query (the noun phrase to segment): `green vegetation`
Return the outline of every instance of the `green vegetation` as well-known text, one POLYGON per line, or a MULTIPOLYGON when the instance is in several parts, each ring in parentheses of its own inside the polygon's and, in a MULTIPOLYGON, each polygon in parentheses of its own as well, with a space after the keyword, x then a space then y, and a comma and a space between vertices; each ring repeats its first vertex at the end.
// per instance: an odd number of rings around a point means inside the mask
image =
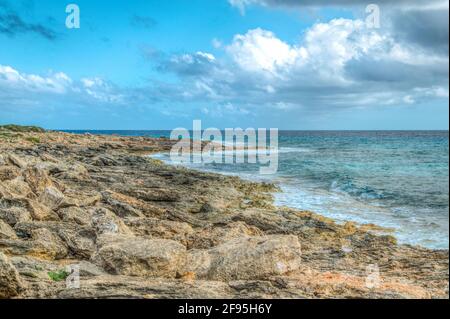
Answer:
POLYGON ((59 271, 52 272, 48 272, 48 275, 53 281, 58 282, 66 280, 66 278, 70 275, 67 271, 63 270, 59 270, 59 271))
POLYGON ((8 125, 0 125, 0 132, 5 131, 16 132, 20 132, 24 133, 29 132, 38 133, 42 133, 46 131, 42 128, 35 126, 23 126, 10 124, 8 125))
POLYGON ((24 139, 32 143, 36 144, 40 143, 40 139, 37 137, 27 137, 24 139))
POLYGON ((21 136, 23 136, 19 133, 15 133, 10 131, 2 131, 0 128, 0 139, 7 139, 7 140, 20 137, 21 136))

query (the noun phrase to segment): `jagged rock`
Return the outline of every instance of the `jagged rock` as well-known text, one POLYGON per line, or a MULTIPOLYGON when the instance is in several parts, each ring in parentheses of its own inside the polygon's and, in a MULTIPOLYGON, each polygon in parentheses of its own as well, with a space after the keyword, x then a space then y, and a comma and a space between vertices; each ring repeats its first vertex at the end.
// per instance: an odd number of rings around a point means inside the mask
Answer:
POLYGON ((70 255, 86 259, 89 259, 95 250, 96 249, 95 244, 96 235, 94 230, 89 227, 84 227, 75 223, 43 222, 30 222, 26 223, 20 223, 15 226, 15 231, 23 238, 32 238, 36 230, 44 229, 60 238, 54 242, 59 245, 63 244, 69 249, 70 255))
POLYGON ((116 198, 115 197, 113 193, 109 192, 102 192, 103 201, 108 205, 109 205, 111 209, 114 213, 120 217, 144 217, 143 213, 133 207, 129 204, 121 201, 116 198))
POLYGON ((11 226, 6 223, 2 220, 0 218, 0 239, 13 239, 17 238, 15 231, 11 228, 11 226))
POLYGON ((18 296, 19 294, 24 288, 22 281, 16 269, 10 262, 6 256, 0 251, 0 299, 6 298, 10 298, 18 296))
POLYGON ((8 158, 11 163, 21 169, 26 167, 27 166, 26 162, 16 156, 17 155, 12 154, 8 154, 8 158))
POLYGON ((72 222, 76 223, 80 225, 91 225, 92 221, 92 212, 85 208, 73 207, 67 207, 58 210, 58 214, 62 221, 67 222, 72 222))
POLYGON ((112 274, 133 276, 174 278, 183 269, 186 259, 186 248, 182 245, 172 240, 158 239, 146 239, 129 236, 108 235, 101 239, 102 245, 94 259, 103 268, 112 274))
POLYGON ((81 281, 81 289, 71 289, 61 290, 56 297, 66 299, 89 299, 106 298, 121 299, 125 298, 134 299, 197 299, 203 298, 218 299, 228 299, 234 297, 234 292, 227 283, 211 281, 197 281, 193 282, 162 278, 140 278, 125 276, 98 276, 81 281))
POLYGON ((45 260, 50 260, 61 259, 67 256, 68 252, 67 246, 62 241, 59 237, 49 230, 44 228, 30 230, 30 239, 22 240, 10 240, 0 239, 0 250, 10 255, 21 256, 26 255, 45 260))
POLYGON ((11 207, 6 209, 0 208, 0 219, 7 223, 8 224, 12 227, 14 227, 17 223, 31 221, 31 216, 29 212, 24 208, 20 207, 11 207))
POLYGON ((180 195, 172 190, 164 189, 159 189, 155 188, 147 191, 137 190, 136 190, 131 193, 136 197, 145 201, 156 202, 175 202, 180 200, 180 195))
POLYGON ((196 273, 197 277, 205 279, 226 281, 233 280, 250 280, 267 278, 271 276, 284 274, 299 268, 301 264, 301 251, 300 244, 297 237, 288 235, 285 236, 275 235, 263 237, 255 237, 232 240, 226 243, 209 250, 194 250, 189 252, 186 270, 187 271, 196 273))
POLYGON ((208 249, 219 245, 227 242, 233 239, 240 238, 245 238, 264 235, 264 233, 259 229, 253 226, 249 226, 242 222, 232 222, 222 227, 217 227, 211 226, 199 230, 190 236, 189 235, 188 248, 191 249, 208 249))
POLYGON ((96 230, 98 234, 113 234, 117 233, 124 234, 132 234, 132 233, 122 220, 116 215, 112 212, 105 208, 99 208, 101 207, 92 209, 90 213, 92 217, 91 221, 92 225, 96 230))
POLYGON ((5 230, 0 237, 0 251, 6 254, 18 272, 25 287, 16 297, 26 298, 231 298, 448 298, 448 250, 432 250, 419 247, 398 245, 393 237, 374 234, 376 226, 364 227, 354 224, 341 225, 314 213, 274 207, 271 193, 276 189, 271 185, 250 183, 237 178, 189 170, 184 168, 168 166, 147 156, 152 152, 170 151, 174 141, 148 138, 92 135, 76 135, 59 132, 48 132, 37 135, 42 143, 32 146, 25 138, 36 137, 31 133, 0 142, 0 219, 5 230), (49 278, 48 271, 61 271, 67 264, 80 265, 81 289, 65 289, 65 282, 55 282, 49 278), (371 289, 366 288, 366 265, 379 265, 382 279, 381 287, 371 289), (298 239, 302 245, 301 267, 297 267, 300 261, 298 239), (15 165, 8 157, 11 152, 17 160, 15 165))
POLYGON ((95 242, 96 236, 92 229, 86 228, 76 228, 72 229, 66 228, 64 229, 60 229, 58 232, 59 237, 63 240, 68 247, 71 255, 79 258, 86 259, 90 259, 96 249, 95 242))
POLYGON ((35 196, 32 192, 31 188, 28 185, 21 177, 19 177, 9 180, 3 182, 3 185, 8 192, 10 194, 6 197, 23 197, 34 198, 35 196))
POLYGON ((54 209, 58 208, 65 198, 64 194, 56 188, 52 186, 49 186, 44 189, 40 195, 38 201, 42 204, 49 208, 54 209))
POLYGON ((92 263, 88 261, 82 260, 84 261, 79 262, 78 265, 80 268, 80 278, 86 278, 91 277, 102 276, 107 275, 103 269, 92 263))
POLYGON ((49 177, 46 171, 38 168, 39 167, 33 166, 35 167, 30 167, 26 169, 23 173, 24 180, 26 181, 34 193, 37 195, 41 194, 47 187, 53 186, 53 183, 49 177))
POLYGON ((9 166, 0 166, 0 181, 5 182, 3 181, 11 180, 16 178, 20 175, 20 171, 17 167, 9 166))
POLYGON ((157 238, 170 239, 181 243, 186 246, 188 242, 188 237, 194 233, 194 231, 190 225, 186 223, 177 222, 169 221, 153 218, 133 218, 126 221, 127 226, 138 236, 150 238, 157 238))
POLYGON ((19 209, 24 209, 28 211, 31 216, 34 220, 57 220, 59 219, 57 215, 47 207, 42 205, 36 201, 26 198, 22 198, 4 198, 0 199, 0 210, 9 210, 14 208, 19 209))

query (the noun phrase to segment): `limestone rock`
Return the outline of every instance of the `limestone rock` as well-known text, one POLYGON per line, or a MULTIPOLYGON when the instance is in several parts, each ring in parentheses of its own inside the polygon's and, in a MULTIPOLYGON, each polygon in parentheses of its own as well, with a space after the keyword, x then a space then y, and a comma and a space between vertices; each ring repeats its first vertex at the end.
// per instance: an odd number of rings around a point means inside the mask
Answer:
POLYGON ((183 269, 186 259, 186 248, 182 245, 174 241, 162 239, 147 239, 124 236, 108 236, 109 238, 103 239, 104 245, 99 249, 98 253, 93 259, 111 274, 122 275, 148 277, 156 277, 173 278, 183 269))
POLYGON ((70 207, 64 208, 58 210, 58 214, 62 221, 67 222, 72 222, 76 223, 80 225, 90 225, 92 222, 92 213, 88 210, 84 208, 75 207, 70 207))
POLYGON ((298 269, 301 263, 301 248, 297 237, 289 235, 274 235, 262 237, 253 237, 233 240, 209 250, 194 250, 189 253, 185 271, 195 272, 198 278, 227 281, 232 280, 244 280, 263 279, 271 276, 280 275, 298 269))
POLYGON ((35 167, 30 167, 26 169, 23 173, 23 176, 25 180, 28 184, 34 193, 37 195, 41 194, 47 187, 52 186, 53 186, 53 183, 49 177, 46 171, 38 168, 39 167, 33 166, 35 167))
POLYGON ((26 162, 21 159, 15 155, 13 154, 8 154, 8 158, 11 163, 19 168, 25 168, 27 166, 26 162))
POLYGON ((117 233, 124 234, 130 234, 132 233, 122 220, 109 210, 105 208, 95 208, 91 210, 92 219, 91 220, 92 225, 96 230, 98 234, 113 234, 117 233))
POLYGON ((151 238, 156 238, 169 239, 180 242, 184 245, 187 245, 189 236, 190 236, 195 232, 190 225, 186 223, 163 220, 155 218, 132 218, 126 221, 127 226, 137 235, 142 237, 151 238))
POLYGON ((49 186, 44 189, 39 198, 39 202, 47 207, 54 209, 58 208, 60 204, 64 201, 65 197, 63 193, 56 188, 52 186, 49 186))
POLYGON ((16 269, 10 262, 6 256, 0 251, 0 299, 6 298, 10 298, 18 296, 23 289, 23 284, 18 273, 16 269))
POLYGON ((4 222, 4 221, 0 219, 0 238, 5 239, 13 239, 17 238, 15 231, 11 228, 11 226, 4 222))
POLYGON ((4 209, 0 208, 0 220, 2 220, 8 224, 12 227, 13 227, 18 223, 31 221, 31 216, 29 212, 24 208, 20 207, 10 207, 12 208, 4 209))

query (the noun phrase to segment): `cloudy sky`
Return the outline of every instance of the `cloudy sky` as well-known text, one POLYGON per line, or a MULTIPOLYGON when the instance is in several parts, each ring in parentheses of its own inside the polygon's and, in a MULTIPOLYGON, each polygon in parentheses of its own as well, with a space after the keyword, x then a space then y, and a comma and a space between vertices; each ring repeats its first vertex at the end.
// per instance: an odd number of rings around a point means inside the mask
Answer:
POLYGON ((276 127, 282 129, 448 129, 449 42, 448 1, 434 0, 377 0, 380 11, 380 28, 367 24, 366 2, 358 0, 120 0, 73 0, 81 9, 81 29, 66 29, 66 0, 0 0, 0 123, 34 124, 53 129, 172 129, 178 127, 191 128, 193 119, 202 119, 204 126, 220 127, 276 127))

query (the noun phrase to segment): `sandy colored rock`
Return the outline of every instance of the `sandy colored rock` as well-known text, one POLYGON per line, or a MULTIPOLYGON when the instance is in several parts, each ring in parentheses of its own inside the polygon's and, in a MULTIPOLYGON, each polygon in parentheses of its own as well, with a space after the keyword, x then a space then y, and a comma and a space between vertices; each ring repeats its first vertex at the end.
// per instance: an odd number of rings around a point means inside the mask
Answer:
POLYGON ((108 239, 104 239, 105 244, 99 249, 98 253, 94 258, 99 265, 112 274, 121 275, 147 277, 154 277, 175 278, 178 273, 183 270, 186 260, 186 250, 184 246, 174 241, 162 239, 147 239, 132 237, 118 236, 114 237, 110 235, 108 239))
POLYGON ((0 299, 5 298, 10 298, 18 296, 23 289, 23 284, 16 269, 10 262, 6 256, 0 251, 0 299))
POLYGON ((291 271, 297 270, 301 264, 301 246, 296 236, 275 236, 254 237, 235 239, 218 246, 209 250, 194 250, 189 253, 186 269, 186 271, 195 273, 198 278, 226 281, 233 280, 251 280, 267 278, 271 276, 284 274, 291 271))

